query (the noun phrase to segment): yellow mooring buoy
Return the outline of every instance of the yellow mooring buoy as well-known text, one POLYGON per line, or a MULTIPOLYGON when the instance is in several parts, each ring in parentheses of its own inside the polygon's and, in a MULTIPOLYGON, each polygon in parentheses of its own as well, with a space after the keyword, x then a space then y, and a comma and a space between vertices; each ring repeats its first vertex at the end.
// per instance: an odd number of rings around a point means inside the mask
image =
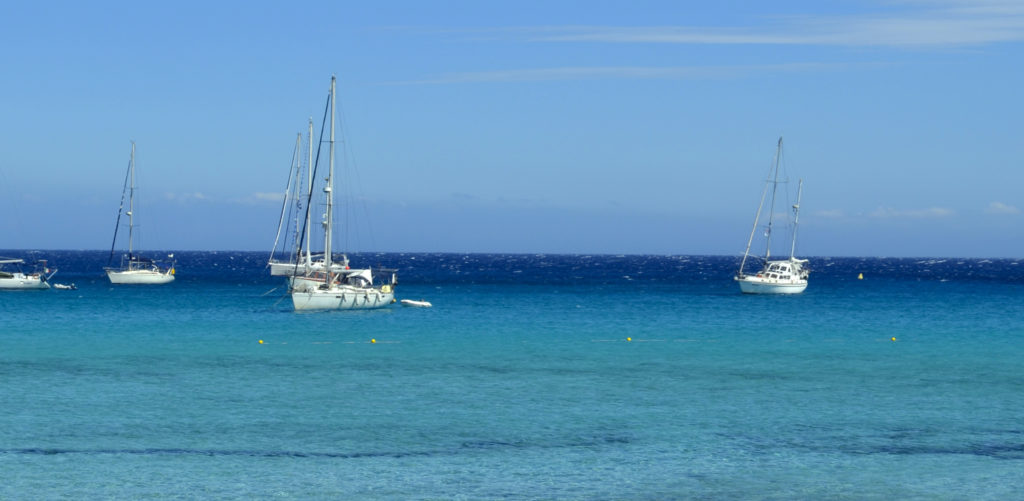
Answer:
POLYGON ((863 280, 863 273, 859 273, 857 278, 859 279, 857 280, 863 280))
POLYGON ((376 340, 375 339, 371 339, 371 344, 375 344, 376 342, 376 340))

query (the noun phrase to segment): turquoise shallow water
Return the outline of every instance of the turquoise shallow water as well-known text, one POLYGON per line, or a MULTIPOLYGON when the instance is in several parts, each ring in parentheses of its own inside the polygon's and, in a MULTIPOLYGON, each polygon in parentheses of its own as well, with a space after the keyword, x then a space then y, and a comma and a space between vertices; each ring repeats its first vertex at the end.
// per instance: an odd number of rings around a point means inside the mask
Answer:
POLYGON ((143 498, 147 497, 417 499, 1010 499, 1024 490, 1024 282, 1018 261, 818 260, 808 293, 795 297, 743 297, 731 281, 733 258, 407 255, 384 256, 400 267, 399 298, 429 299, 435 308, 295 314, 260 265, 261 254, 197 253, 180 257, 178 281, 162 287, 111 287, 98 273, 97 254, 69 253, 56 281, 75 281, 80 290, 0 294, 3 325, 0 340, 0 472, 0 498, 143 498))

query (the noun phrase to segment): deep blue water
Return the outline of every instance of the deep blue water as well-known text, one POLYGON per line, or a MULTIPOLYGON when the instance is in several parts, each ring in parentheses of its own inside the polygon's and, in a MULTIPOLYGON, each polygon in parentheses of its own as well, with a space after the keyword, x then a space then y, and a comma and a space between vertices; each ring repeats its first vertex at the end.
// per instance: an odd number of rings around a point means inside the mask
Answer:
POLYGON ((264 253, 176 252, 178 275, 174 284, 147 287, 111 286, 102 274, 106 252, 50 251, 34 254, 60 269, 53 281, 76 284, 80 289, 0 293, 0 472, 0 499, 137 497, 409 499, 1011 499, 1024 489, 1024 268, 1023 260, 814 258, 808 292, 794 297, 742 296, 731 279, 738 257, 403 254, 352 255, 353 266, 381 264, 399 269, 398 298, 429 299, 435 308, 295 314, 279 280, 267 276, 264 253))

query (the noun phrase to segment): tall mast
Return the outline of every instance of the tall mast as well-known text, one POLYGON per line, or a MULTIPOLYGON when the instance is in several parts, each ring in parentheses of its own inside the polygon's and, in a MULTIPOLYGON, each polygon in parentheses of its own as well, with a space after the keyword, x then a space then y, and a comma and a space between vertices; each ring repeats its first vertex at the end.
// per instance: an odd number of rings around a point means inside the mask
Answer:
POLYGON ((301 181, 301 144, 302 134, 297 132, 296 146, 294 152, 294 160, 293 164, 294 172, 294 184, 292 184, 292 193, 289 194, 296 203, 294 239, 295 246, 293 255, 295 260, 301 259, 301 239, 300 241, 301 229, 299 226, 299 215, 298 210, 301 206, 301 190, 299 185, 301 181))
MULTIPOLYGON (((285 218, 287 214, 289 203, 294 203, 297 209, 302 207, 299 202, 299 188, 297 185, 300 179, 300 158, 301 148, 298 141, 301 139, 301 134, 299 134, 293 156, 290 166, 288 180, 284 194, 279 221, 279 225, 268 261, 268 265, 273 264, 278 244, 286 222, 285 218)), ((292 253, 291 257, 296 258, 300 249, 300 243, 299 238, 300 228, 297 226, 294 231, 295 243, 295 247, 292 253)), ((295 219, 297 225, 299 216, 296 211, 295 219)))
POLYGON ((135 162, 134 158, 135 150, 135 143, 133 140, 131 143, 130 170, 129 209, 127 213, 129 217, 129 238, 128 243, 129 263, 129 267, 131 267, 133 248, 133 227, 134 205, 135 175, 135 162))
POLYGON ((329 172, 326 184, 324 190, 327 196, 327 205, 326 220, 324 223, 325 229, 324 260, 327 279, 326 283, 329 288, 333 281, 332 271, 332 252, 331 248, 333 213, 333 188, 335 153, 335 93, 336 77, 332 75, 330 90, 331 116, 330 125, 329 160, 329 172))
POLYGON ((766 183, 764 188, 762 194, 751 232, 739 270, 738 276, 742 278, 744 276, 743 271, 752 243, 757 227, 767 193, 768 184, 766 183))
MULTIPOLYGON (((309 117, 308 146, 307 181, 307 188, 306 192, 308 201, 310 199, 313 187, 312 171, 313 167, 313 122, 312 117, 309 117)), ((310 250, 310 212, 307 208, 306 213, 305 230, 306 228, 305 243, 306 265, 308 270, 312 262, 310 250)))
POLYGON ((774 207, 775 203, 778 180, 779 164, 781 155, 782 141, 782 137, 779 137, 775 159, 774 174, 774 178, 772 182, 772 195, 769 216, 768 230, 767 232, 766 243, 765 262, 770 258, 770 243, 773 226, 774 207))
POLYGON ((797 202, 793 205, 794 215, 795 215, 790 258, 792 260, 795 256, 795 244, 796 240, 799 217, 799 213, 800 203, 802 191, 802 179, 800 179, 798 183, 798 187, 797 202))

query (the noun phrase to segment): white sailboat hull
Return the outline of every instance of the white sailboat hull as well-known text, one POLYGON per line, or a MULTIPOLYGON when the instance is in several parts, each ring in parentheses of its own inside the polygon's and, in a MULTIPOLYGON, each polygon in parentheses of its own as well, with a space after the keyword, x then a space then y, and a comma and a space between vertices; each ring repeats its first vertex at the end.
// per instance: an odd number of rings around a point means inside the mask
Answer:
POLYGON ((806 280, 788 281, 752 276, 748 276, 743 278, 737 278, 742 292, 748 294, 798 294, 804 292, 808 285, 806 280))
POLYGON ((305 266, 301 265, 297 266, 293 263, 281 262, 270 262, 270 274, 273 276, 287 276, 292 274, 305 272, 305 266))
POLYGON ((50 285, 39 276, 30 275, 26 275, 19 273, 14 273, 12 277, 0 278, 0 289, 15 290, 49 289, 50 285))
MULTIPOLYGON (((323 272, 324 268, 324 263, 320 260, 309 265, 302 263, 297 264, 293 262, 270 262, 270 272, 271 276, 299 276, 317 272, 323 272)), ((335 273, 340 273, 346 270, 346 264, 342 263, 332 263, 332 271, 335 273)))
POLYGON ((295 291, 291 293, 295 311, 376 309, 390 306, 394 301, 394 291, 385 292, 380 289, 341 286, 328 289, 318 289, 295 291))
POLYGON ((175 277, 171 274, 170 270, 164 272, 160 272, 152 270, 127 270, 123 271, 113 270, 106 270, 107 276, 112 284, 164 284, 173 281, 175 277))

